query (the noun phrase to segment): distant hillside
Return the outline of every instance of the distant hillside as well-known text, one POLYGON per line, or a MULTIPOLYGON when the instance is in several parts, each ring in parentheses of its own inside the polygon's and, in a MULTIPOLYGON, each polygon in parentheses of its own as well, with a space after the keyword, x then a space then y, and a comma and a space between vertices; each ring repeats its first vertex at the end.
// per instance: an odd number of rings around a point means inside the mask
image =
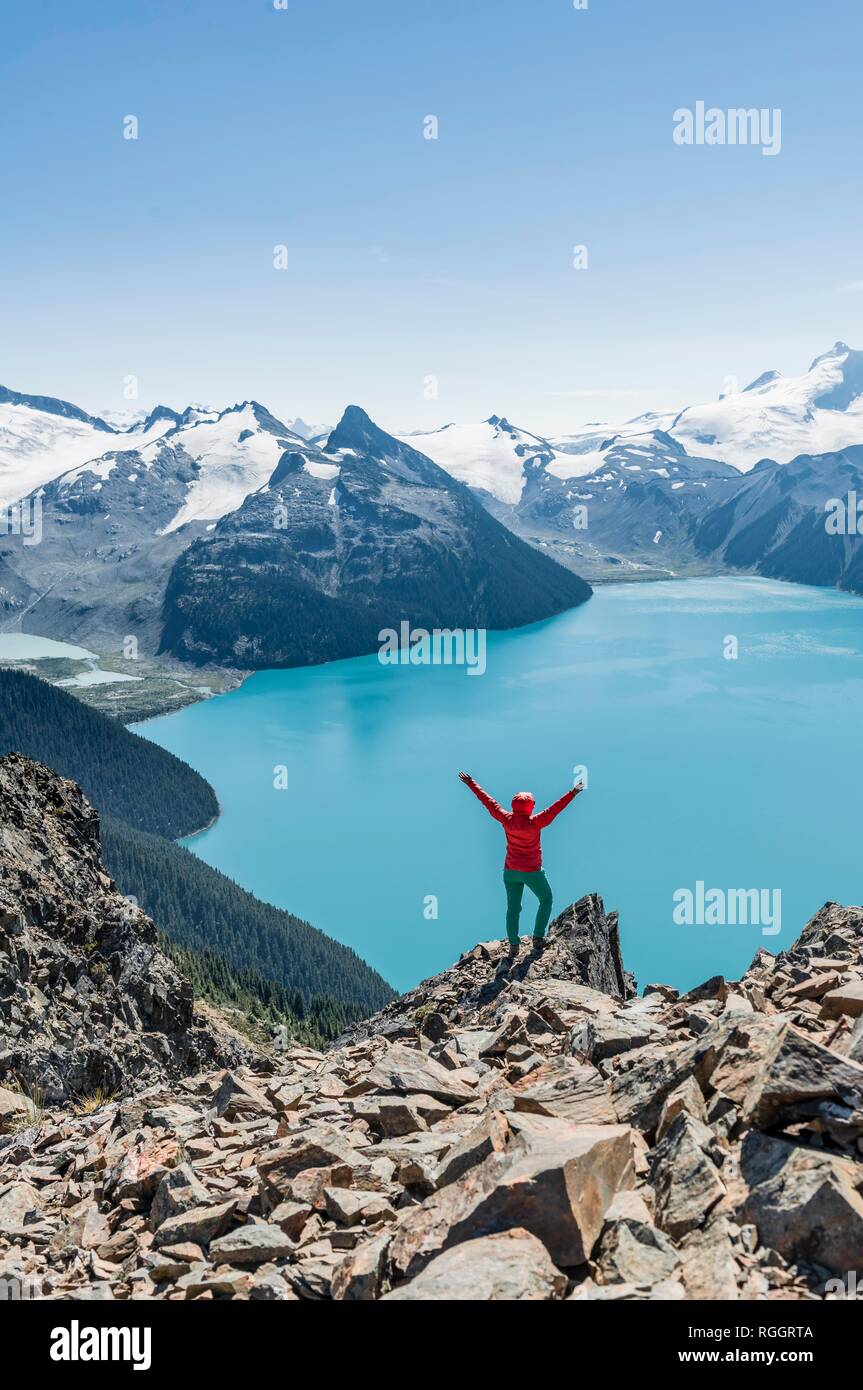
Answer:
POLYGON ((217 798, 208 782, 179 758, 83 704, 70 694, 26 673, 0 669, 0 755, 15 751, 48 765, 56 772, 75 781, 99 811, 118 817, 138 829, 175 840, 207 825, 218 813, 217 798))
POLYGON ((393 998, 393 990, 358 955, 299 918, 260 901, 183 848, 152 835, 136 832, 110 816, 102 821, 103 858, 124 893, 131 894, 173 942, 192 949, 217 951, 235 968, 252 970, 301 995, 307 1005, 324 994, 344 1005, 357 1005, 361 1016, 372 1012, 393 998))

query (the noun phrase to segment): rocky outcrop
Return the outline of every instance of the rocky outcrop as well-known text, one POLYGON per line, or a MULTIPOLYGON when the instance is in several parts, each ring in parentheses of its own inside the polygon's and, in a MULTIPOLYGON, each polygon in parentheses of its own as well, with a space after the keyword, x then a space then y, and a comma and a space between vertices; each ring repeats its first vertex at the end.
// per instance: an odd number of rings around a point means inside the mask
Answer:
MULTIPOLYGON (((42 766, 13 753, 0 759, 0 1088, 12 1085, 44 1106, 123 1093, 219 1064, 250 1060, 251 1052, 195 1018, 191 986, 158 948, 155 926, 132 902, 120 894, 101 864, 98 817, 77 786, 42 766)), ((0 1129, 10 1103, 0 1104, 0 1129)))
MULTIPOLYGON (((0 954, 3 1005, 16 1004, 15 1027, 32 1019, 33 1058, 68 1096, 76 1054, 60 1028, 73 1028, 76 1051, 123 1068, 117 1095, 104 1103, 40 1110, 14 1090, 0 1098, 10 1133, 0 1139, 0 1275, 49 1298, 328 1300, 336 1301, 809 1299, 828 1295, 863 1259, 863 1098, 857 987, 863 979, 863 909, 825 906, 790 950, 775 958, 762 950, 739 982, 714 978, 684 996, 660 984, 638 999, 620 961, 615 918, 588 897, 559 916, 541 954, 525 946, 511 964, 500 941, 482 943, 324 1053, 298 1048, 226 1067, 211 1052, 193 1076, 180 1073, 202 1053, 176 1032, 189 1019, 188 990, 168 976, 143 923, 119 918, 116 895, 99 868, 94 818, 73 788, 40 769, 18 769, 11 816, 4 815, 3 865, 19 865, 3 882, 4 931, 17 946, 0 954), (103 959, 110 984, 87 968, 91 957, 103 959), (43 795, 44 828, 36 830, 37 794, 43 795)), ((20 1028, 3 1046, 26 1051, 20 1028)))

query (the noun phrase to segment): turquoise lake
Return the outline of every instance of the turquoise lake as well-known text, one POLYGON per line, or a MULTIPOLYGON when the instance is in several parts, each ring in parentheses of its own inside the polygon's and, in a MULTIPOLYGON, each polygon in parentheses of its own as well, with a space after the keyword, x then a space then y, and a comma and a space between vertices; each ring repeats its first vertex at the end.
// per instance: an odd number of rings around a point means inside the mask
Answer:
MULTIPOLYGON (((586 606, 515 633, 489 634, 485 675, 471 677, 463 667, 386 667, 374 656, 319 667, 257 673, 236 691, 140 726, 138 731, 188 761, 213 784, 223 811, 214 827, 186 842, 196 854, 262 898, 292 911, 352 947, 401 990, 446 966, 477 941, 504 934, 503 832, 456 778, 463 767, 506 806, 516 790, 531 790, 541 808, 571 786, 575 767, 587 767, 588 789, 543 835, 544 864, 555 894, 555 912, 592 890, 619 912, 626 965, 639 979, 688 987, 714 973, 738 976, 760 946, 782 950, 825 900, 862 901, 861 814, 863 743, 863 601, 830 591, 753 579, 712 578, 599 588, 586 606), (713 889, 781 890, 781 932, 764 936, 761 925, 676 925, 673 894, 700 882, 713 889), (277 767, 287 768, 287 789, 273 786, 277 767)), ((532 898, 527 893, 521 931, 532 928, 532 898)))

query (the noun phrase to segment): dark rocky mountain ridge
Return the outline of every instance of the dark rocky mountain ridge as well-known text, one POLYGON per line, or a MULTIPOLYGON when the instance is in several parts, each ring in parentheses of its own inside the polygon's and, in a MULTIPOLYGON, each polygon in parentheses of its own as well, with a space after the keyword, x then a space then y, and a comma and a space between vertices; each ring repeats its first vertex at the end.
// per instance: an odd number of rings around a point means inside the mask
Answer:
POLYGON ((545 618, 587 600, 591 591, 587 583, 523 543, 485 511, 469 490, 426 457, 382 431, 357 407, 350 407, 309 471, 310 451, 286 450, 268 483, 182 554, 173 568, 166 592, 162 649, 189 662, 222 662, 249 669, 307 664, 377 651, 381 629, 398 627, 402 619, 419 628, 509 628, 545 618))

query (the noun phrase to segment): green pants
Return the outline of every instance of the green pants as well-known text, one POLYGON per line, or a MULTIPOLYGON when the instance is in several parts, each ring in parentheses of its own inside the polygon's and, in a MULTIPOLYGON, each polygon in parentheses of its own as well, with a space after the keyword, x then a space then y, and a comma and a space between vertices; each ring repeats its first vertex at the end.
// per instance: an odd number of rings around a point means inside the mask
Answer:
POLYGON ((506 930, 509 941, 514 945, 519 941, 519 921, 521 912, 523 893, 526 885, 538 898, 538 904, 533 933, 535 939, 542 939, 550 918, 553 898, 551 888, 543 870, 524 872, 505 869, 503 876, 507 900, 506 930))

